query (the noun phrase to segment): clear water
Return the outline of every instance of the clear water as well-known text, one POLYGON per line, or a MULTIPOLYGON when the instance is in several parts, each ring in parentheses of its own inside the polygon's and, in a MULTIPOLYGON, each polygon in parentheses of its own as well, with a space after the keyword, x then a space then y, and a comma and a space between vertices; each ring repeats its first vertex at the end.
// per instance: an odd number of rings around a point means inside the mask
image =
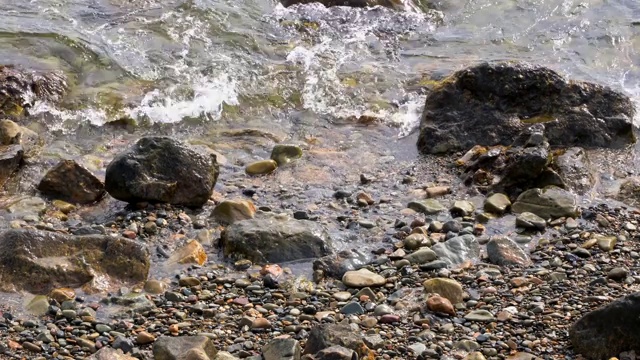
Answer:
POLYGON ((24 2, 3 2, 0 6, 0 57, 4 63, 20 64, 28 68, 62 70, 72 79, 73 91, 66 103, 57 107, 42 103, 38 108, 50 129, 71 130, 82 122, 100 125, 126 115, 147 123, 178 123, 186 119, 206 123, 227 119, 231 121, 251 121, 268 126, 272 122, 287 122, 290 112, 303 110, 316 116, 320 126, 352 116, 370 115, 397 129, 397 135, 407 135, 416 125, 423 97, 420 87, 431 79, 478 61, 505 59, 523 60, 549 66, 572 77, 608 84, 637 97, 640 78, 639 63, 640 4, 631 0, 452 0, 432 1, 445 17, 419 12, 398 12, 381 8, 368 9, 326 8, 315 4, 285 9, 273 0, 218 1, 208 0, 179 1, 175 0, 40 0, 24 2))

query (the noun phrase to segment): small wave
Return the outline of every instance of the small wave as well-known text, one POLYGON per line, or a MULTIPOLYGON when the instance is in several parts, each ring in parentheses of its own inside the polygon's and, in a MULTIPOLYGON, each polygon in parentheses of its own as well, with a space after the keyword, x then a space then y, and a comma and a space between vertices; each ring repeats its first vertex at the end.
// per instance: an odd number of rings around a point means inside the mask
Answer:
POLYGON ((228 75, 223 75, 210 79, 206 76, 192 85, 193 96, 184 97, 177 94, 181 89, 176 85, 162 91, 154 90, 146 94, 138 107, 128 110, 128 114, 134 118, 145 118, 152 122, 175 123, 189 117, 203 117, 213 120, 218 119, 222 112, 223 104, 238 105, 238 96, 235 82, 228 75))

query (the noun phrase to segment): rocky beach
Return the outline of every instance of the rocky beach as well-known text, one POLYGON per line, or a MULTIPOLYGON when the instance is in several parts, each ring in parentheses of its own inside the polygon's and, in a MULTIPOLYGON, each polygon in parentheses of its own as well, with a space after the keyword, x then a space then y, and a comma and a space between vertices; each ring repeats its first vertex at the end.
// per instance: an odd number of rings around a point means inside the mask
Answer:
MULTIPOLYGON (((117 78, 86 106, 94 82, 114 69, 103 64, 78 73, 19 63, 0 67, 0 359, 313 360, 398 359, 530 360, 537 359, 634 360, 640 352, 638 317, 640 313, 640 223, 636 99, 627 89, 584 76, 571 76, 555 67, 515 56, 466 60, 440 66, 417 54, 424 72, 403 77, 392 70, 373 80, 359 67, 339 82, 355 92, 339 94, 345 98, 363 96, 358 84, 379 90, 377 99, 367 98, 364 111, 356 101, 350 113, 330 89, 316 90, 313 102, 305 91, 291 93, 290 83, 266 95, 246 94, 212 107, 201 105, 224 92, 218 88, 200 100, 197 89, 182 89, 198 107, 197 116, 182 113, 183 107, 133 106, 143 88, 163 89, 161 81, 150 85, 117 78), (417 113, 414 125, 390 121, 396 114, 417 113), (67 114, 99 114, 106 121, 79 121, 67 114), (154 121, 158 111, 167 117, 177 110, 179 121, 154 121), (386 91, 396 81, 404 94, 386 91), (125 81, 128 100, 117 89, 125 81), (417 110, 407 110, 411 101, 421 102, 417 110), (333 111, 322 112, 319 102, 333 111)), ((339 34, 345 24, 356 27, 380 16, 389 22, 376 23, 367 41, 373 58, 378 44, 387 50, 411 39, 417 14, 435 28, 453 26, 447 19, 465 12, 451 2, 342 1, 287 3, 276 9, 277 26, 267 35, 275 38, 284 27, 316 46, 339 34)), ((314 67, 290 48, 287 64, 254 81, 278 84, 298 66, 314 67)), ((119 14, 137 14, 131 5, 108 2, 119 14)), ((155 17, 159 2, 140 5, 145 16, 155 17)), ((178 4, 178 13, 190 12, 192 4, 178 4)), ((304 85, 326 81, 324 72, 304 85)))

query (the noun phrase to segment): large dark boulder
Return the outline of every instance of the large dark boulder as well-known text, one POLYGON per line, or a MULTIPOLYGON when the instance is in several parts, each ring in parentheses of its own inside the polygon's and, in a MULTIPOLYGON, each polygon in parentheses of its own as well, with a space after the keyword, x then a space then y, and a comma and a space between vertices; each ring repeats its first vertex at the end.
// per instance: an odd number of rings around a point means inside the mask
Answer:
POLYGON ((621 352, 634 350, 640 352, 640 314, 640 291, 626 296, 587 314, 580 319, 570 328, 569 335, 575 352, 593 360, 603 360, 618 356, 621 352))
POLYGON ((423 153, 445 153, 469 149, 475 145, 491 146, 498 145, 510 145, 521 131, 535 123, 545 123, 545 137, 552 146, 618 147, 635 142, 632 120, 635 114, 634 105, 628 97, 607 87, 586 82, 570 81, 550 69, 521 63, 503 62, 499 63, 483 63, 457 72, 446 79, 427 97, 422 118, 418 147, 423 153))
POLYGON ((0 282, 3 286, 2 290, 24 290, 36 293, 47 293, 54 288, 65 287, 79 287, 94 280, 100 283, 123 284, 132 285, 146 280, 150 266, 149 252, 144 245, 131 240, 100 235, 74 236, 45 231, 19 229, 21 230, 8 230, 0 235, 0 282))
POLYGON ((207 202, 212 193, 219 173, 219 169, 215 155, 206 155, 195 151, 182 142, 169 137, 144 137, 136 142, 131 148, 116 156, 106 169, 105 184, 107 192, 116 199, 128 202, 150 201, 197 207, 201 206, 207 202))
POLYGON ((42 193, 48 196, 73 203, 91 203, 100 199, 105 194, 104 184, 94 175, 89 170, 72 160, 61 160, 55 167, 48 171, 38 185, 38 190, 42 193))
POLYGON ((51 102, 58 102, 66 92, 68 87, 64 76, 61 72, 43 73, 38 73, 24 70, 16 67, 0 65, 0 116, 4 115, 9 116, 17 116, 21 115, 33 105, 34 101, 39 100, 45 100, 51 102))
POLYGON ((327 230, 316 222, 305 220, 282 219, 274 217, 267 217, 240 221, 228 226, 222 234, 221 243, 225 256, 233 256, 248 259, 256 263, 275 263, 322 257, 332 253, 332 244, 327 230))

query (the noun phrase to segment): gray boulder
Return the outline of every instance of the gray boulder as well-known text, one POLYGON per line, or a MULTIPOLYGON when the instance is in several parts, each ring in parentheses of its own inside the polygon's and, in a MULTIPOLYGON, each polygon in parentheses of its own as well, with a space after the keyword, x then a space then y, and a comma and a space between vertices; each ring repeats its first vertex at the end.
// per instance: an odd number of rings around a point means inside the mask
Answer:
POLYGON ((251 260, 255 263, 275 263, 322 257, 332 253, 332 244, 327 230, 316 222, 305 220, 282 219, 275 217, 266 217, 239 221, 227 227, 221 237, 221 243, 225 256, 233 255, 251 260))
POLYGON ((566 217, 571 217, 576 218, 579 214, 576 196, 570 192, 554 186, 548 186, 543 189, 535 188, 527 190, 518 196, 517 200, 512 206, 512 211, 515 213, 529 212, 538 215, 544 219, 566 217))
POLYGON ((607 359, 618 356, 621 352, 633 350, 640 353, 640 323, 638 319, 640 315, 640 292, 636 292, 616 300, 611 303, 589 313, 585 315, 574 324, 569 331, 569 336, 575 352, 593 360, 607 359))
POLYGON ((554 71, 543 67, 511 62, 495 63, 483 63, 457 72, 446 79, 427 97, 422 118, 418 147, 423 153, 446 153, 469 149, 475 145, 491 146, 498 145, 510 145, 521 131, 533 124, 544 123, 546 130, 546 137, 552 146, 619 147, 635 142, 632 120, 635 114, 633 103, 626 95, 604 86, 585 82, 569 81, 554 71))
POLYGON ((480 253, 480 246, 474 235, 465 235, 461 236, 455 237, 444 242, 433 245, 431 249, 438 255, 438 259, 446 262, 450 266, 458 266, 469 260, 472 260, 478 258, 480 253))
POLYGON ((212 194, 219 172, 218 165, 214 154, 205 155, 195 151, 183 143, 169 137, 144 137, 136 142, 133 146, 115 157, 106 169, 105 184, 107 192, 116 199, 128 202, 150 201, 197 207, 206 203, 212 194))
POLYGON ((55 167, 48 171, 38 185, 38 190, 42 193, 53 198, 73 203, 91 203, 100 199, 105 194, 104 184, 94 175, 89 170, 72 160, 61 160, 55 167))
POLYGON ((146 279, 149 271, 150 263, 149 251, 144 245, 128 239, 97 235, 73 236, 50 232, 19 229, 21 230, 8 230, 0 235, 0 282, 5 290, 24 290, 36 293, 47 293, 55 288, 65 287, 76 288, 99 278, 104 281, 103 277, 114 283, 133 285, 146 279))
POLYGON ((190 336, 170 337, 164 336, 157 339, 153 346, 153 355, 155 360, 181 360, 186 359, 213 360, 218 352, 213 341, 209 338, 205 336, 190 336))

